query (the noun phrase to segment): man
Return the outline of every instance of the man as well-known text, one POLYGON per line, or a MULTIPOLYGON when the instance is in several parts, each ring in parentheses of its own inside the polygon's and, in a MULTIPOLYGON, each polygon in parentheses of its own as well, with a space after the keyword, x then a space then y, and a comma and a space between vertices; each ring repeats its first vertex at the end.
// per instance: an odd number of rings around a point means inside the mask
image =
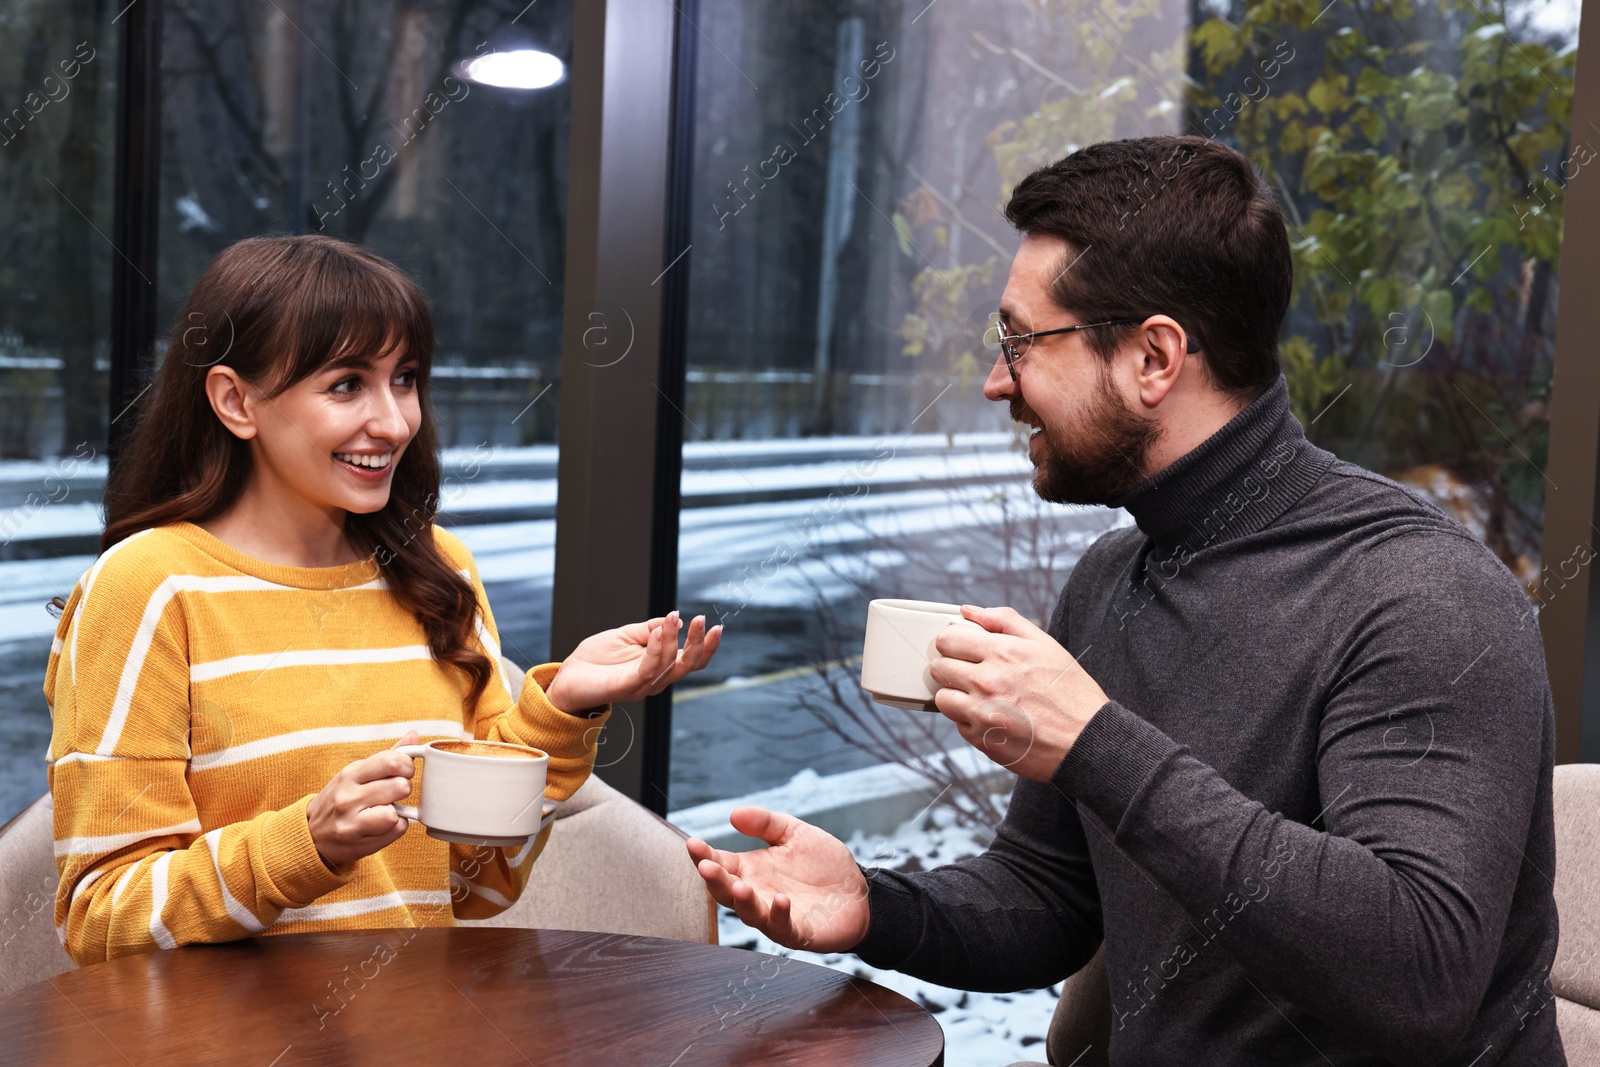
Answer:
POLYGON ((1023 179, 1005 210, 1023 236, 1000 307, 1003 351, 984 388, 1035 429, 1029 443, 1036 489, 1046 500, 1125 507, 1138 525, 1104 534, 1075 566, 1046 633, 1009 609, 963 609, 985 632, 953 627, 937 640, 937 705, 967 741, 1019 775, 1006 817, 986 854, 914 875, 859 868, 838 840, 790 816, 744 807, 732 824, 770 847, 730 854, 693 839, 688 848, 716 899, 779 943, 823 952, 852 950, 867 962, 955 987, 996 992, 1046 986, 1076 972, 1105 943, 1113 1064, 1561 1065, 1565 1060, 1545 984, 1557 944, 1552 817, 1553 709, 1539 637, 1516 579, 1484 546, 1416 493, 1311 445, 1290 410, 1275 343, 1291 295, 1291 259, 1279 208, 1244 156, 1198 137, 1163 137, 1092 145, 1023 179))

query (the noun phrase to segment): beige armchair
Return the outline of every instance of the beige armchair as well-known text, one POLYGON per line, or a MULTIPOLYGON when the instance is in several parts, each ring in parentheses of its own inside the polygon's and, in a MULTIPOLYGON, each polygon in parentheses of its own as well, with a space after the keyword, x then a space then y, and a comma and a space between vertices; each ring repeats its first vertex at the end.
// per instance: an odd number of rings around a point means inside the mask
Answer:
MULTIPOLYGON (((1560 941, 1551 972, 1549 989, 1568 1062, 1575 1067, 1600 1064, 1600 764, 1574 764, 1555 767, 1553 796, 1556 844, 1555 896, 1559 915, 1560 941)), ((1048 1032, 1046 1048, 1050 1064, 1090 1067, 1107 1064, 1111 1017, 1108 979, 1102 950, 1065 984, 1048 1032)), ((1011 1067, 1041 1067, 1045 1065, 1018 1063, 1011 1067)))
MULTIPOLYGON (((528 886, 514 907, 495 917, 461 925, 591 930, 716 943, 716 908, 684 848, 685 834, 592 775, 559 811, 546 848, 534 865, 528 886)), ((0 829, 0 997, 74 967, 54 929, 53 912, 57 875, 53 854, 53 806, 47 793, 0 829)), ((506 661, 514 692, 521 688, 522 672, 506 661)))

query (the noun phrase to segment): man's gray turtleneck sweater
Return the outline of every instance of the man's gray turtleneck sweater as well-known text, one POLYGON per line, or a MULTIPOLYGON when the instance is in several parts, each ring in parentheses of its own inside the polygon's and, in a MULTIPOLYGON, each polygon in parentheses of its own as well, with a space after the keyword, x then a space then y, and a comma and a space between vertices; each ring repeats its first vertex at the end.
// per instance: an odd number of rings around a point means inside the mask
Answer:
POLYGON ((1553 708, 1536 620, 1516 579, 1476 538, 1416 493, 1308 443, 1280 381, 1199 446, 1118 500, 1138 524, 1102 535, 1073 570, 1049 629, 1109 695, 1047 785, 1019 779, 993 845, 984 855, 918 874, 869 869, 871 928, 856 951, 866 962, 962 989, 1008 991, 1048 986, 1079 970, 1104 939, 1112 1008, 1113 1065, 1564 1065, 1547 978, 1557 945, 1552 808, 1553 708))

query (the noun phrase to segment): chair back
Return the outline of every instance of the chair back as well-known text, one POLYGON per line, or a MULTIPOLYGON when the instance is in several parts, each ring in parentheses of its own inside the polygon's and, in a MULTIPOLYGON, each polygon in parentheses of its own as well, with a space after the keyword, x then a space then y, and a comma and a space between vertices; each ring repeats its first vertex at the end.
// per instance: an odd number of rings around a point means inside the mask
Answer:
POLYGON ((54 925, 55 892, 59 881, 53 853, 53 806, 47 793, 0 829, 0 996, 6 996, 29 984, 52 977, 75 966, 62 945, 54 925))
MULTIPOLYGON (((460 925, 582 930, 632 934, 715 944, 717 939, 716 907, 685 848, 686 834, 603 781, 598 775, 591 775, 558 812, 545 849, 533 866, 528 886, 511 908, 488 919, 463 921, 460 925)), ((525 674, 510 658, 501 658, 512 691, 520 693, 525 674)))
MULTIPOLYGON (((1555 767, 1553 799, 1556 845, 1554 889, 1559 918, 1560 939, 1544 1003, 1553 1002, 1568 1061, 1573 1064, 1600 1064, 1600 764, 1572 764, 1555 767)), ((1065 984, 1048 1033, 1046 1046, 1051 1063, 1090 1067, 1106 1064, 1111 1020, 1109 993, 1103 946, 1096 956, 1065 984)), ((1540 1000, 1530 995, 1528 1009, 1539 1009, 1540 1000)))
POLYGON ((1096 954, 1076 973, 1066 980, 1048 1030, 1045 1047, 1050 1063, 1078 1067, 1106 1067, 1109 1063, 1109 1045, 1111 1022, 1111 1008, 1103 942, 1096 954))
POLYGON ((1553 797, 1556 845, 1555 895, 1559 916, 1560 939, 1546 995, 1553 995, 1558 1025, 1569 1064, 1600 1064, 1600 763, 1562 765, 1555 768, 1553 797))

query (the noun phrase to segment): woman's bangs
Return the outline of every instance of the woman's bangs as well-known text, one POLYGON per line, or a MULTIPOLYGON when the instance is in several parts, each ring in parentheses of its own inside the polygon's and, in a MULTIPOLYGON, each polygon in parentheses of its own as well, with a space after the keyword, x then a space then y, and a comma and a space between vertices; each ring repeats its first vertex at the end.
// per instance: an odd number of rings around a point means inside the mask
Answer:
POLYGON ((340 256, 305 275, 301 294, 288 303, 293 309, 284 324, 284 339, 295 356, 285 387, 318 372, 334 361, 352 355, 372 364, 403 347, 406 359, 415 360, 418 386, 425 389, 430 375, 434 343, 431 319, 420 291, 406 277, 384 267, 340 256))
POLYGON ((430 319, 420 294, 402 280, 383 273, 366 274, 357 280, 349 305, 340 316, 340 330, 336 344, 324 354, 321 365, 339 357, 355 354, 375 362, 389 355, 398 348, 404 351, 406 360, 416 360, 418 386, 425 386, 431 370, 433 341, 430 319))

